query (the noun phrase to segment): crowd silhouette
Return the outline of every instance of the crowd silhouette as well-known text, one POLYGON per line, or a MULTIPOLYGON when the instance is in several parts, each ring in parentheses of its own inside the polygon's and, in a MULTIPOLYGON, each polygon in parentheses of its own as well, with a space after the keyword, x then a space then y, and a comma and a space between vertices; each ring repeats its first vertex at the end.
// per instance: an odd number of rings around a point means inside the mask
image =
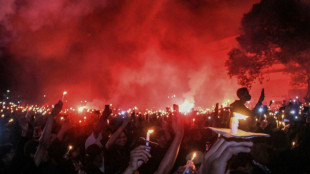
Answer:
POLYGON ((263 104, 265 93, 263 88, 260 98, 254 108, 250 109, 246 106, 246 102, 251 100, 251 96, 246 88, 240 88, 237 92, 238 99, 229 106, 224 107, 217 104, 213 110, 201 112, 193 109, 190 113, 179 113, 176 104, 172 109, 168 108, 164 111, 155 111, 142 113, 135 110, 120 112, 114 110, 108 104, 103 111, 93 110, 86 111, 81 118, 77 119, 76 112, 72 109, 65 109, 61 100, 51 108, 35 106, 21 106, 5 100, 1 101, 0 142, 0 173, 76 173, 81 174, 156 173, 160 174, 179 173, 221 174, 228 173, 310 173, 310 120, 309 105, 296 99, 292 99, 278 107, 272 107, 273 101, 267 106, 263 104), (207 127, 229 128, 230 118, 234 111, 250 117, 244 121, 240 121, 240 130, 270 134, 269 138, 259 137, 248 139, 222 137, 207 127))

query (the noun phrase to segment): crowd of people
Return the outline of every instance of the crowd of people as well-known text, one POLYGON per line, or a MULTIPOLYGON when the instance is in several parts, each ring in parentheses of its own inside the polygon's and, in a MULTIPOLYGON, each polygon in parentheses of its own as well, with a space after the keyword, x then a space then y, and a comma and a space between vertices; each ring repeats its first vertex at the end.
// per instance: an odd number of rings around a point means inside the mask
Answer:
POLYGON ((4 100, 0 104, 1 113, 0 124, 0 173, 32 173, 67 173, 90 174, 115 174, 122 173, 126 174, 141 173, 187 173, 215 174, 234 173, 310 173, 310 119, 309 106, 296 99, 288 102, 284 101, 282 105, 273 110, 272 101, 267 105, 263 105, 265 95, 263 89, 258 102, 251 111, 245 104, 252 98, 246 88, 241 88, 236 92, 239 99, 229 106, 222 107, 217 104, 211 112, 201 112, 194 109, 186 114, 178 112, 177 105, 164 111, 155 111, 142 113, 134 109, 127 111, 120 112, 107 105, 103 111, 82 108, 78 111, 64 106, 61 100, 51 107, 46 106, 20 105, 4 100), (250 139, 234 138, 228 138, 218 135, 207 127, 229 128, 230 118, 234 111, 250 117, 244 121, 240 121, 239 129, 247 131, 265 133, 271 137, 258 137, 250 139))

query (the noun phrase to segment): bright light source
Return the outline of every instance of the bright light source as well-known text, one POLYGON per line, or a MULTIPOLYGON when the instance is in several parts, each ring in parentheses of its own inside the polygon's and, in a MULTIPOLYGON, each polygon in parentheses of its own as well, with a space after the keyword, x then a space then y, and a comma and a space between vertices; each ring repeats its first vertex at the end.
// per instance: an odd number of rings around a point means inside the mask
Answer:
POLYGON ((86 106, 83 106, 78 108, 78 112, 83 112, 83 111, 85 107, 86 106))
POLYGON ((187 100, 186 100, 180 105, 179 110, 179 111, 183 113, 187 113, 191 112, 192 108, 194 107, 194 103, 190 102, 187 100))
POLYGON ((257 111, 262 112, 265 110, 263 108, 258 108, 260 109, 257 111))
POLYGON ((192 156, 192 160, 191 158, 192 162, 194 160, 196 156, 196 152, 194 152, 192 156))
POLYGON ((238 113, 234 112, 233 115, 234 113, 235 118, 239 120, 240 119, 246 120, 244 119, 248 118, 248 116, 238 113))

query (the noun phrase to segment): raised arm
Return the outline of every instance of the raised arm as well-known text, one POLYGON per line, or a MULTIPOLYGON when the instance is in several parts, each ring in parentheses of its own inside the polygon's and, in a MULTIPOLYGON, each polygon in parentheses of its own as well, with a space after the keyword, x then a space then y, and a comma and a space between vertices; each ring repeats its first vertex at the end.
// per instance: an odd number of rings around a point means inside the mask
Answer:
POLYGON ((116 130, 117 131, 113 133, 110 138, 105 145, 106 149, 110 149, 115 142, 116 140, 124 130, 128 124, 130 120, 130 119, 131 118, 127 117, 125 118, 124 119, 122 125, 116 130))
POLYGON ((175 117, 172 122, 172 127, 175 134, 175 136, 163 159, 162 160, 156 172, 154 173, 161 174, 166 174, 170 173, 175 163, 179 150, 184 134, 184 124, 183 119, 179 116, 182 116, 179 114, 175 114, 175 117))
POLYGON ((254 114, 253 114, 254 116, 257 111, 261 106, 263 101, 264 101, 265 97, 264 87, 261 92, 260 98, 259 99, 255 107, 252 111, 254 114))
POLYGON ((106 123, 107 125, 107 120, 110 115, 112 112, 112 110, 108 108, 106 108, 103 112, 98 123, 97 123, 95 128, 94 130, 94 134, 95 138, 97 138, 99 134, 102 130, 107 128, 106 123))
POLYGON ((48 117, 42 134, 39 140, 39 145, 36 152, 34 156, 34 161, 37 167, 38 166, 39 166, 41 162, 42 158, 46 151, 49 143, 50 136, 52 131, 53 121, 53 117, 57 115, 58 115, 62 108, 63 103, 61 102, 63 101, 59 101, 54 107, 54 108, 51 113, 48 117))

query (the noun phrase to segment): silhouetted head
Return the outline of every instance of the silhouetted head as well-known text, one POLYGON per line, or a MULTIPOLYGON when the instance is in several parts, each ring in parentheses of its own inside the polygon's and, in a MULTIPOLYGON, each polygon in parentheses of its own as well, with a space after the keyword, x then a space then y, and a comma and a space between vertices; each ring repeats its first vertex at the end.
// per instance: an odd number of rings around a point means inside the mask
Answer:
POLYGON ((243 88, 239 88, 237 91, 237 96, 241 99, 239 100, 246 101, 250 101, 251 99, 251 95, 249 93, 248 89, 244 87, 243 88))

